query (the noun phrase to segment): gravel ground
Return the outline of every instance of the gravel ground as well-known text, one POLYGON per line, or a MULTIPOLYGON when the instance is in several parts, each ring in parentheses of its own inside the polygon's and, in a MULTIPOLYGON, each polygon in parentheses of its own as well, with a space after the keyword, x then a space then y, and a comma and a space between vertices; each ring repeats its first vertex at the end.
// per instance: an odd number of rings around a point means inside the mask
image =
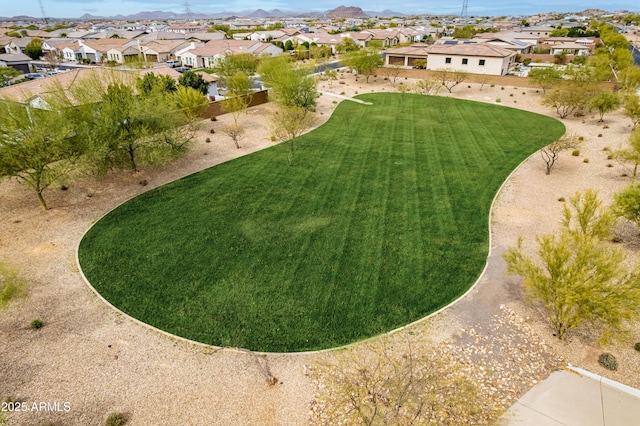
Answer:
MULTIPOLYGON (((211 135, 208 128, 222 126, 231 118, 222 116, 217 122, 205 122, 191 151, 183 158, 159 169, 114 173, 99 181, 87 178, 71 181, 68 191, 54 189, 46 192, 52 210, 42 212, 34 195, 13 180, 0 183, 0 259, 17 267, 30 283, 29 298, 13 304, 0 315, 0 397, 26 403, 27 411, 4 413, 10 424, 21 425, 55 424, 74 425, 102 424, 110 411, 126 412, 131 425, 306 424, 319 389, 309 376, 309 368, 333 353, 259 356, 236 350, 206 347, 171 338, 119 314, 95 296, 82 279, 75 262, 75 251, 84 232, 106 212, 141 192, 218 163, 271 145, 267 118, 273 111, 272 104, 253 108, 240 118, 247 131, 239 149, 221 132, 211 135), (30 320, 40 317, 46 325, 36 332, 29 328, 30 320), (267 379, 277 377, 274 385, 267 379)), ((501 253, 523 235, 526 247, 531 250, 535 235, 558 228, 562 204, 556 200, 587 188, 595 188, 608 204, 614 193, 630 183, 621 166, 608 160, 604 147, 619 148, 630 133, 629 121, 620 111, 606 116, 604 126, 592 115, 564 120, 569 132, 585 137, 580 156, 562 155, 550 176, 545 176, 543 160, 533 155, 510 177, 497 198, 492 217, 492 252, 486 273, 464 298, 440 314, 396 332, 392 338, 404 339, 408 335, 428 339, 457 358, 495 406, 504 409, 550 371, 565 361, 635 387, 640 387, 640 365, 637 354, 630 345, 598 348, 586 336, 574 336, 565 343, 554 338, 539 311, 523 302, 517 277, 506 276, 501 253), (597 358, 604 349, 617 355, 621 369, 612 373, 598 366, 597 358)), ((507 87, 483 87, 462 84, 450 96, 493 103, 499 97, 502 104, 551 115, 552 111, 539 105, 540 95, 535 89, 507 87)), ((396 90, 379 77, 368 84, 347 75, 341 82, 321 83, 320 89, 349 96, 363 92, 396 90)), ((639 230, 627 224, 619 228, 626 249, 637 255, 639 230)), ((320 122, 328 117, 339 100, 323 94, 317 112, 320 122)))

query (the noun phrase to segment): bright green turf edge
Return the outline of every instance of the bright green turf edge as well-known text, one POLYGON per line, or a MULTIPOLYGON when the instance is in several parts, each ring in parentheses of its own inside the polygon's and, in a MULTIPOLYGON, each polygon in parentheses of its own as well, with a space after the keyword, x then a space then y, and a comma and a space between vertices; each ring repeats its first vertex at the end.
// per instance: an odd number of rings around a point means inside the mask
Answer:
POLYGON ((564 124, 549 117, 484 103, 405 94, 370 94, 359 96, 373 105, 342 102, 326 124, 299 139, 293 167, 287 166, 287 145, 283 144, 225 163, 152 190, 123 204, 96 223, 80 242, 79 259, 85 276, 101 295, 126 314, 171 333, 208 344, 277 352, 313 350, 334 347, 385 332, 418 319, 446 305, 466 291, 482 272, 488 252, 488 216, 493 197, 506 177, 525 157, 564 134, 564 124))

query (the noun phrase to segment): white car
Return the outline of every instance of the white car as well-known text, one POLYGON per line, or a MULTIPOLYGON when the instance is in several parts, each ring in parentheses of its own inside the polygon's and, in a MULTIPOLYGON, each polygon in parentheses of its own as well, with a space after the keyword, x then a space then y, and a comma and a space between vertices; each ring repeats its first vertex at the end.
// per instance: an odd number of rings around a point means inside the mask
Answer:
POLYGON ((166 63, 168 67, 172 68, 179 67, 181 64, 182 63, 178 60, 167 60, 166 63))

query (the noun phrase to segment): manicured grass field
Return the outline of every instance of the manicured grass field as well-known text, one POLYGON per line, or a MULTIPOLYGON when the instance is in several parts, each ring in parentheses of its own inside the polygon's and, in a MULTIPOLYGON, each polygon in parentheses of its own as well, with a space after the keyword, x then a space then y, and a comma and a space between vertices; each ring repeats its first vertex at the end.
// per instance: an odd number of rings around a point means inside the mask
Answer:
POLYGON ((107 300, 131 316, 169 332, 204 343, 266 351, 300 351, 334 347, 388 331, 418 319, 454 300, 470 287, 482 271, 488 251, 488 218, 491 201, 504 179, 524 158, 562 135, 566 129, 559 121, 543 116, 489 104, 407 94, 368 94, 359 97, 374 104, 341 103, 327 124, 299 139, 293 166, 288 166, 286 143, 217 166, 153 190, 127 202, 100 220, 82 240, 79 252, 81 266, 89 281, 107 300))

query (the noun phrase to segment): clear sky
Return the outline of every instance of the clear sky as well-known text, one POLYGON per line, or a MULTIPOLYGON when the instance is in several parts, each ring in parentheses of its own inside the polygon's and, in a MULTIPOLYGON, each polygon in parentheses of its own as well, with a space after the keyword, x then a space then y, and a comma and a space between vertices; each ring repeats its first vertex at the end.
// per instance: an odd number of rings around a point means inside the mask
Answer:
MULTIPOLYGON (((288 11, 326 11, 342 5, 360 7, 365 10, 380 11, 387 9, 404 13, 459 14, 461 10, 463 1, 447 2, 432 0, 407 0, 400 2, 392 2, 380 0, 368 0, 360 3, 340 0, 231 0, 227 1, 215 0, 189 0, 190 9, 194 12, 211 13, 225 11, 251 11, 260 8, 266 10, 278 9, 288 11)), ((640 0, 582 0, 526 0, 509 2, 502 0, 469 0, 467 11, 470 16, 479 15, 497 16, 502 15, 530 15, 542 12, 573 12, 593 8, 597 8, 609 11, 628 10, 636 12, 640 11, 640 0)), ((41 0, 47 17, 72 18, 79 17, 86 13, 102 16, 126 15, 146 11, 156 11, 185 12, 185 0, 41 0)), ((14 0, 3 0, 0 15, 8 17, 23 15, 42 17, 39 0, 18 1, 14 0)))

